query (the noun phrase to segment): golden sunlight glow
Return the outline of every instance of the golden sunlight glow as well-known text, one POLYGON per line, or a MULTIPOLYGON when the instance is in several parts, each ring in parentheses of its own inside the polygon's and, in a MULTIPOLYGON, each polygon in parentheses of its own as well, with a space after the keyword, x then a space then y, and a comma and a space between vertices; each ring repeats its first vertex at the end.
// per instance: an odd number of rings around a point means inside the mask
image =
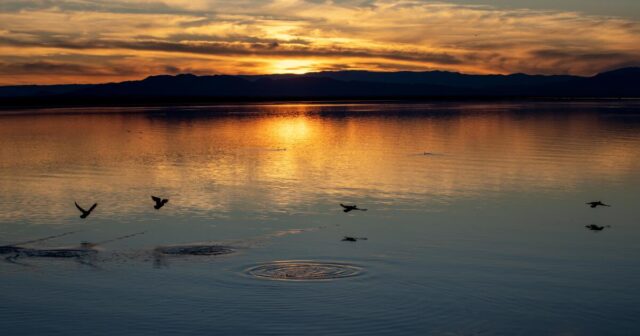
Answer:
POLYGON ((308 60, 291 60, 288 59, 284 60, 278 60, 273 62, 271 67, 272 73, 283 74, 301 74, 309 72, 316 71, 315 64, 316 66, 316 62, 308 60))
POLYGON ((296 74, 327 70, 413 71, 442 70, 470 73, 593 74, 616 68, 640 65, 640 21, 631 17, 612 17, 572 11, 465 5, 446 1, 380 0, 362 1, 368 5, 357 5, 358 1, 247 0, 243 1, 202 0, 192 1, 181 0, 149 1, 138 0, 100 1, 30 1, 24 0, 0 8, 0 85, 40 83, 94 83, 144 78, 149 75, 187 73, 198 74, 296 74))
MULTIPOLYGON (((619 128, 620 134, 589 146, 580 145, 591 141, 590 136, 603 131, 602 120, 589 114, 576 114, 559 119, 552 115, 522 117, 497 114, 471 114, 453 118, 323 118, 308 112, 321 111, 322 106, 300 105, 294 106, 273 105, 264 110, 272 114, 253 118, 224 117, 199 119, 199 127, 169 119, 151 120, 143 114, 125 115, 102 114, 74 116, 5 117, 0 125, 0 167, 13 177, 89 160, 100 167, 102 173, 79 177, 73 174, 60 174, 44 183, 34 178, 18 178, 16 183, 6 184, 6 194, 19 195, 26 190, 54 213, 66 213, 69 204, 45 200, 65 199, 66 195, 83 193, 91 194, 93 190, 143 190, 142 186, 161 184, 169 190, 181 190, 180 207, 225 211, 239 190, 253 190, 255 181, 281 186, 292 181, 304 181, 306 187, 292 193, 290 188, 273 188, 259 196, 275 200, 283 206, 316 196, 315 192, 342 193, 346 190, 366 190, 369 195, 394 198, 398 190, 409 193, 433 193, 440 196, 455 197, 476 190, 516 190, 533 185, 537 188, 569 188, 589 177, 614 178, 636 173, 640 168, 640 141, 631 128, 619 128), (417 154, 425 150, 447 154, 436 158, 428 158, 417 154), (575 139, 565 149, 550 139, 575 139), (39 136, 24 137, 25 129, 39 136)), ((33 210, 16 203, 14 208, 0 214, 0 220, 34 216, 33 210)), ((136 192, 132 192, 130 200, 110 200, 128 211, 137 211, 136 192)))
POLYGON ((304 116, 298 116, 300 117, 281 119, 275 119, 267 129, 270 129, 271 137, 284 145, 290 145, 308 139, 311 134, 311 130, 308 125, 308 117, 304 116))

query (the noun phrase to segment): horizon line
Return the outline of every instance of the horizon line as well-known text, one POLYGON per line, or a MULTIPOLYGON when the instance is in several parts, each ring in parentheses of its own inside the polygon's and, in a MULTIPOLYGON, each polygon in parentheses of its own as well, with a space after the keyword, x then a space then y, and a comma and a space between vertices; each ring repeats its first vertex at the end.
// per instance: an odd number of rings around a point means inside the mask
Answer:
POLYGON ((0 84, 0 87, 44 86, 81 85, 97 85, 112 84, 142 81, 154 77, 168 76, 173 77, 189 75, 197 77, 210 77, 217 76, 240 77, 285 76, 297 77, 312 74, 330 73, 351 72, 376 73, 386 73, 390 74, 395 73, 446 73, 463 75, 468 76, 512 76, 516 75, 535 76, 542 76, 546 77, 561 76, 581 78, 590 78, 605 73, 628 69, 640 69, 640 66, 628 66, 626 67, 614 68, 595 73, 591 75, 556 74, 534 74, 522 72, 508 73, 469 73, 456 71, 442 70, 425 70, 421 71, 409 70, 387 71, 377 71, 353 69, 312 71, 301 73, 276 73, 254 74, 228 74, 222 73, 204 74, 200 74, 188 72, 180 73, 166 73, 152 74, 136 79, 117 81, 82 83, 34 84, 12 84, 6 85, 0 84))

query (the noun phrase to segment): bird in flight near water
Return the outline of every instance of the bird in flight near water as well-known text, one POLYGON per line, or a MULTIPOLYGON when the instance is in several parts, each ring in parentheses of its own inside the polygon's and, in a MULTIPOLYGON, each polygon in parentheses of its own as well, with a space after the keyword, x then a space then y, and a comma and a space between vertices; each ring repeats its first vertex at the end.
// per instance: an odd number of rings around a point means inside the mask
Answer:
POLYGON ((344 208, 343 212, 349 212, 354 210, 367 211, 367 209, 362 209, 357 207, 357 205, 345 205, 341 203, 340 202, 340 206, 344 208))
POLYGON ((80 212, 82 212, 82 215, 80 215, 80 218, 84 218, 83 219, 89 216, 94 209, 96 208, 97 204, 98 203, 94 203, 89 210, 86 210, 84 209, 75 202, 74 203, 75 205, 80 212))
POLYGON ((157 210, 164 206, 169 200, 167 199, 163 199, 159 197, 153 196, 151 196, 152 200, 155 201, 156 205, 155 203, 154 208, 157 210))

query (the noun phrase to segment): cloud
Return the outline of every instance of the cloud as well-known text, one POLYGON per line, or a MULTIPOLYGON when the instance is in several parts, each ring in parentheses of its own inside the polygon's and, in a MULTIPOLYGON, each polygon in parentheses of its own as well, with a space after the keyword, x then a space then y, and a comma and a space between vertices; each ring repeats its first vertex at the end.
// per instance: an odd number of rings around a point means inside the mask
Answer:
POLYGON ((135 14, 168 14, 172 15, 179 14, 192 14, 197 15, 197 13, 176 7, 172 7, 161 1, 133 1, 111 0, 107 1, 99 0, 3 0, 0 4, 0 12, 17 12, 54 10, 66 12, 95 12, 112 13, 135 14))
MULTIPOLYGON (((279 70, 276 65, 283 60, 303 60, 314 69, 430 70, 437 69, 477 73, 567 73, 589 75, 621 65, 634 65, 640 57, 640 23, 630 19, 587 15, 576 12, 521 9, 500 9, 488 6, 451 4, 443 2, 400 0, 345 0, 341 1, 299 0, 167 0, 163 1, 125 0, 107 1, 89 0, 7 0, 0 3, 0 59, 30 55, 51 64, 85 64, 81 56, 125 55, 128 62, 148 64, 145 70, 174 73, 168 69, 189 69, 211 73, 266 73, 279 70), (74 61, 62 60, 65 54, 75 54, 74 61)), ((98 63, 86 69, 86 80, 95 75, 98 63)), ((26 75, 17 63, 15 72, 22 76, 26 75)), ((69 81, 78 79, 69 75, 69 81)), ((9 75, 10 66, 4 70, 9 75)))
POLYGON ((319 46, 300 44, 298 40, 293 43, 254 39, 240 38, 233 40, 211 36, 205 42, 203 36, 196 36, 196 41, 171 41, 171 38, 163 40, 144 39, 132 40, 86 39, 78 35, 68 35, 48 34, 40 32, 25 34, 23 38, 15 38, 9 37, 12 32, 4 36, 0 35, 0 43, 7 46, 47 48, 78 50, 94 50, 98 49, 115 50, 121 50, 156 51, 170 53, 184 53, 210 55, 224 55, 235 56, 262 55, 278 57, 336 57, 383 58, 395 60, 430 62, 441 64, 460 64, 461 60, 446 53, 438 53, 414 51, 406 51, 398 53, 389 48, 362 48, 345 46, 340 44, 325 46, 319 46))

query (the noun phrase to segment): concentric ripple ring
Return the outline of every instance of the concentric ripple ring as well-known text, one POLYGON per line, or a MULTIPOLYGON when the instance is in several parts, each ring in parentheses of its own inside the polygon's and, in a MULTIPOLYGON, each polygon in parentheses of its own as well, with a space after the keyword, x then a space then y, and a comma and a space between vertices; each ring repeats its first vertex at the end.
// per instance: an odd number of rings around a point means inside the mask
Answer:
POLYGON ((249 268, 244 272, 252 277, 275 280, 298 281, 330 280, 357 276, 363 273, 363 268, 348 264, 332 262, 290 260, 292 261, 278 261, 257 265, 249 268))

